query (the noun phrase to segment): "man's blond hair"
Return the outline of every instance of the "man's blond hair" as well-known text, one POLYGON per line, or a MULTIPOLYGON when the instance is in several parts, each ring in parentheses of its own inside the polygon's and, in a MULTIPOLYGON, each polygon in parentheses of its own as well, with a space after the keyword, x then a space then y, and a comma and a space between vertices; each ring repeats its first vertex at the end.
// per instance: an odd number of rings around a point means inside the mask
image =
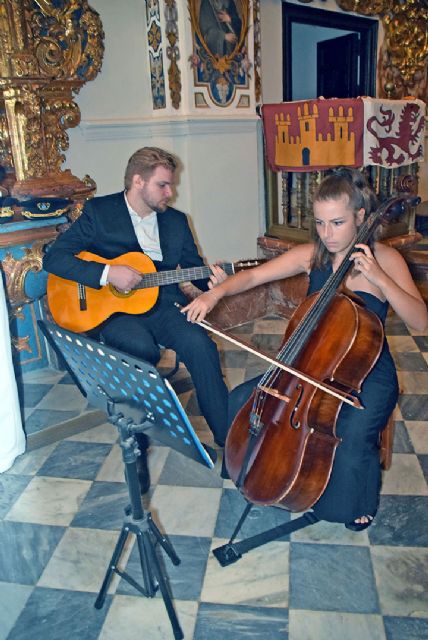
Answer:
POLYGON ((162 149, 155 147, 143 147, 135 152, 130 158, 127 165, 124 178, 125 189, 129 189, 132 184, 132 179, 134 175, 139 175, 145 180, 149 179, 157 167, 161 166, 174 172, 177 168, 178 162, 177 158, 172 154, 162 149))

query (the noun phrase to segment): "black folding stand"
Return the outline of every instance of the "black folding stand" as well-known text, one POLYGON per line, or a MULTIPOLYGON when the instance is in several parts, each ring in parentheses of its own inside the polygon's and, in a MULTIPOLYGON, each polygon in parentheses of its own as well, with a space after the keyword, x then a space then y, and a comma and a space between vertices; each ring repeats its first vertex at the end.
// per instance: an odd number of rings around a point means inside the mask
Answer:
POLYGON ((270 529, 240 541, 234 542, 250 511, 254 504, 248 502, 228 543, 217 548, 212 552, 222 567, 227 566, 236 562, 241 558, 243 554, 253 549, 280 538, 293 532, 311 525, 319 521, 313 512, 306 512, 294 520, 289 521, 270 529))
POLYGON ((108 420, 118 428, 127 482, 130 503, 125 509, 124 522, 105 577, 94 606, 99 609, 103 606, 108 589, 115 572, 146 597, 154 597, 159 587, 163 598, 176 640, 182 640, 184 636, 175 612, 165 576, 157 554, 156 544, 160 545, 174 564, 178 565, 180 561, 169 541, 160 533, 149 512, 144 512, 142 504, 136 464, 139 453, 135 433, 144 433, 212 469, 214 464, 197 437, 176 395, 168 381, 163 379, 152 365, 135 359, 128 355, 82 336, 68 331, 50 323, 40 321, 39 325, 53 347, 59 351, 83 392, 93 404, 104 410, 108 416, 108 420), (118 563, 130 532, 136 535, 144 584, 143 587, 126 573, 118 568, 118 563))

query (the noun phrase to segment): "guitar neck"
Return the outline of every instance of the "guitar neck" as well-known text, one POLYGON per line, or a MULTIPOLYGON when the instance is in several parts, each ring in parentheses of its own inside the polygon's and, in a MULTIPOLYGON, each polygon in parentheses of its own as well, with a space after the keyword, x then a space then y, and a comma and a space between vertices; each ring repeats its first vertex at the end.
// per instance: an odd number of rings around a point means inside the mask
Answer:
MULTIPOLYGON (((211 275, 211 269, 207 266, 201 266, 190 268, 155 272, 153 273, 144 274, 140 283, 134 289, 141 289, 195 280, 207 278, 211 275)), ((234 263, 223 263, 219 265, 228 275, 233 275, 235 272, 234 263)))

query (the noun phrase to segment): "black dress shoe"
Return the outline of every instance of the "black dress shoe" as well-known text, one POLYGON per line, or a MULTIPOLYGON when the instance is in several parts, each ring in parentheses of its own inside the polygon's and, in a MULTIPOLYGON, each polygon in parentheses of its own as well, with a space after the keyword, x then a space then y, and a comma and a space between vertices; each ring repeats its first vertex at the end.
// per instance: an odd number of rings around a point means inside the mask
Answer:
POLYGON ((140 488, 141 493, 142 495, 148 492, 150 488, 151 481, 150 480, 150 476, 147 459, 147 448, 145 448, 137 458, 136 462, 137 472, 140 488))

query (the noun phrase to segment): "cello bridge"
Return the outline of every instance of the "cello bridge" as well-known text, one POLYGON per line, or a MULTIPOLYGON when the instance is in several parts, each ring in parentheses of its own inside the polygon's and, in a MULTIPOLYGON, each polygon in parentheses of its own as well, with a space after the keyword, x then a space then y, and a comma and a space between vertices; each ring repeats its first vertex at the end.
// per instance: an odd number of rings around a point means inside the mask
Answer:
POLYGON ((259 386, 259 389, 265 393, 274 397, 287 403, 290 402, 290 397, 282 394, 277 391, 276 389, 264 386, 259 386))

